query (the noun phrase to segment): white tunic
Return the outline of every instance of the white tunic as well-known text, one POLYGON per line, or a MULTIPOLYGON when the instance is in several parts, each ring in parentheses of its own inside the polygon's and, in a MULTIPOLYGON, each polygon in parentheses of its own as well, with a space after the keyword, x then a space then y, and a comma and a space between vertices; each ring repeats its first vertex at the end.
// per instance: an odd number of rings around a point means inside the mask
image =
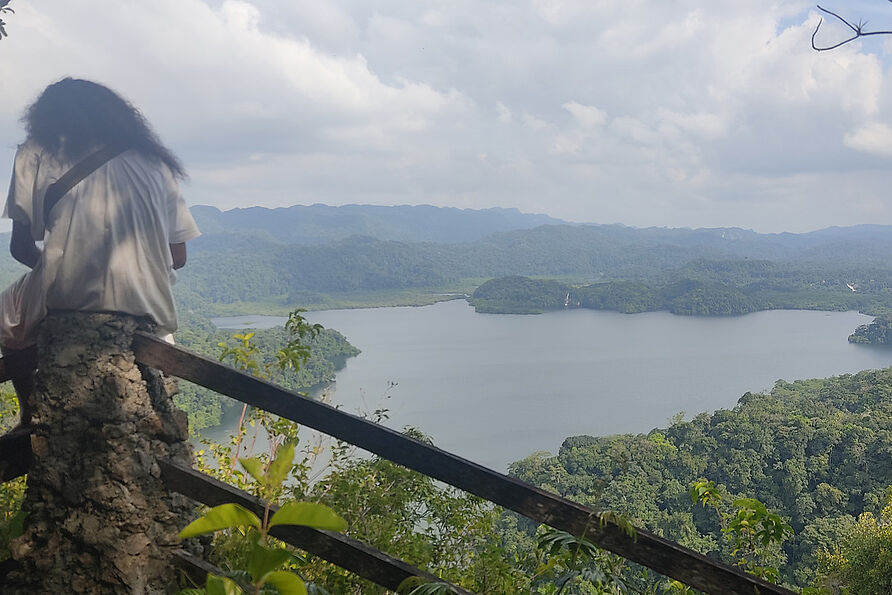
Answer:
MULTIPOLYGON (((34 287, 20 288, 26 293, 40 292, 45 297, 45 308, 87 311, 111 311, 151 317, 165 332, 176 330, 176 315, 171 286, 175 280, 169 244, 184 242, 201 235, 186 205, 175 178, 169 168, 132 150, 123 153, 98 168, 67 193, 52 210, 48 224, 43 221, 43 200, 47 187, 70 169, 73 163, 63 163, 30 141, 19 146, 4 216, 31 225, 33 240, 44 242, 43 256, 35 269, 16 283, 34 287)), ((29 322, 9 319, 8 306, 0 300, 0 340, 4 325, 29 322)))

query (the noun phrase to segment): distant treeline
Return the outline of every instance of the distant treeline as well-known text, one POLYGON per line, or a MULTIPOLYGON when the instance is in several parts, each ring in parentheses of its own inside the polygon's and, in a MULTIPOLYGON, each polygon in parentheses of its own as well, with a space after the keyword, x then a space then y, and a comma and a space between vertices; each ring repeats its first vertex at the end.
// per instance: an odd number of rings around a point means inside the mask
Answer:
POLYGON ((877 314, 892 307, 892 274, 880 276, 877 271, 865 271, 872 279, 860 277, 853 270, 835 273, 817 268, 809 270, 765 262, 752 261, 725 263, 700 261, 659 277, 640 280, 619 280, 580 285, 516 276, 493 279, 481 285, 469 299, 479 313, 535 313, 566 308, 585 308, 630 313, 663 310, 678 314, 703 316, 736 315, 771 309, 856 310, 877 314))
MULTIPOLYGON (((892 228, 867 226, 802 234, 765 235, 739 230, 701 230, 637 229, 614 226, 544 225, 536 228, 493 234, 477 241, 461 243, 413 243, 356 236, 324 244, 306 245, 276 243, 248 234, 211 234, 196 241, 188 269, 182 276, 183 288, 216 305, 247 301, 287 304, 316 303, 329 294, 420 288, 449 289, 465 279, 487 279, 514 275, 568 279, 588 285, 604 281, 637 281, 659 292, 676 281, 712 282, 729 289, 721 310, 728 313, 775 307, 797 307, 814 299, 816 308, 823 308, 829 298, 831 309, 851 307, 861 296, 843 298, 847 282, 855 284, 859 293, 875 293, 889 287, 892 271, 887 255, 892 251, 892 228), (826 288, 838 291, 839 296, 813 291, 826 288), (801 292, 787 305, 790 292, 801 292)), ((591 300, 621 301, 621 297, 592 295, 591 300)), ((613 291, 642 293, 634 288, 614 286, 613 291)), ((643 304, 635 308, 648 307, 651 298, 642 294, 643 304)))

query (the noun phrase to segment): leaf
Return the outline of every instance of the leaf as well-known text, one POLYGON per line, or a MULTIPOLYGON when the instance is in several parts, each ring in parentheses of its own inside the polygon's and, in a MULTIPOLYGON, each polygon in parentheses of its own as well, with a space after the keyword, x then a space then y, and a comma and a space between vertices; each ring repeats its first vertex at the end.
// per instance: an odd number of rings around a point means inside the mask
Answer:
POLYGON ((416 576, 412 576, 402 581, 397 588, 397 592, 406 595, 451 595, 456 592, 449 583, 443 582, 431 582, 424 578, 416 576))
POLYGON ((291 559, 291 555, 287 550, 280 548, 268 548, 254 542, 247 563, 247 570, 255 583, 263 582, 267 575, 273 571, 280 569, 285 562, 291 559))
POLYGON ((251 526, 260 529, 261 523, 258 517, 253 513, 240 505, 232 503, 227 503, 210 509, 203 515, 185 527, 179 534, 180 539, 188 538, 229 528, 251 526))
POLYGON ((276 457, 270 464, 267 473, 267 477, 268 487, 272 489, 280 487, 287 477, 293 465, 294 457, 295 445, 291 440, 279 447, 276 457))
POLYGON ((267 479, 263 469, 263 463, 256 456, 251 458, 240 458, 239 462, 244 469, 262 486, 266 486, 267 479))
POLYGON ((269 574, 266 579, 266 583, 273 585, 281 595, 307 595, 307 590, 305 584, 299 577, 292 573, 285 571, 277 571, 269 574))
POLYGON ((242 589, 233 581, 231 579, 214 575, 208 575, 206 582, 206 589, 207 595, 243 595, 242 589))
POLYGON ((281 507, 272 517, 269 522, 270 529, 277 525, 301 525, 321 529, 335 531, 344 531, 347 527, 347 522, 328 507, 321 504, 305 502, 288 502, 281 507))

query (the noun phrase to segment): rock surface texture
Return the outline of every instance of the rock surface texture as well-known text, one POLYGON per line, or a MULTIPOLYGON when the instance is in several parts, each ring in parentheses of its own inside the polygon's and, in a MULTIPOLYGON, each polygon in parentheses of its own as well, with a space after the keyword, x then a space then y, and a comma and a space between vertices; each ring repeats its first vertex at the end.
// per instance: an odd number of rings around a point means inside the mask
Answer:
POLYGON ((30 470, 24 507, 27 515, 25 534, 13 543, 13 556, 22 564, 3 588, 3 593, 156 594, 173 592, 176 575, 169 557, 177 542, 177 533, 192 509, 185 498, 167 493, 160 479, 159 459, 190 465, 191 457, 185 414, 175 407, 158 372, 136 365, 130 345, 135 330, 150 330, 146 322, 129 316, 103 313, 59 312, 51 313, 41 328, 39 369, 32 401, 34 416, 32 443, 34 462, 30 470))

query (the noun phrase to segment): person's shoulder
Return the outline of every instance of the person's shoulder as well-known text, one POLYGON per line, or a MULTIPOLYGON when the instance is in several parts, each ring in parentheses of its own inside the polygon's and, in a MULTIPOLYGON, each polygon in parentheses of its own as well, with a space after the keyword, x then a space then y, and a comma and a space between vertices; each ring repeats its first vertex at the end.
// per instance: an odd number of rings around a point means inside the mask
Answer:
POLYGON ((154 156, 148 155, 136 149, 126 149, 120 156, 124 159, 127 160, 130 164, 148 172, 156 173, 166 177, 174 177, 168 166, 162 161, 154 156))
POLYGON ((42 146, 32 139, 28 138, 22 143, 17 146, 16 157, 28 159, 33 158, 39 158, 44 154, 45 150, 42 146))
POLYGON ((157 187, 162 188, 165 194, 177 193, 179 188, 177 178, 170 168, 162 161, 154 156, 148 155, 134 149, 128 149, 119 156, 127 165, 127 169, 134 175, 147 180, 154 180, 153 184, 157 185, 157 187))

